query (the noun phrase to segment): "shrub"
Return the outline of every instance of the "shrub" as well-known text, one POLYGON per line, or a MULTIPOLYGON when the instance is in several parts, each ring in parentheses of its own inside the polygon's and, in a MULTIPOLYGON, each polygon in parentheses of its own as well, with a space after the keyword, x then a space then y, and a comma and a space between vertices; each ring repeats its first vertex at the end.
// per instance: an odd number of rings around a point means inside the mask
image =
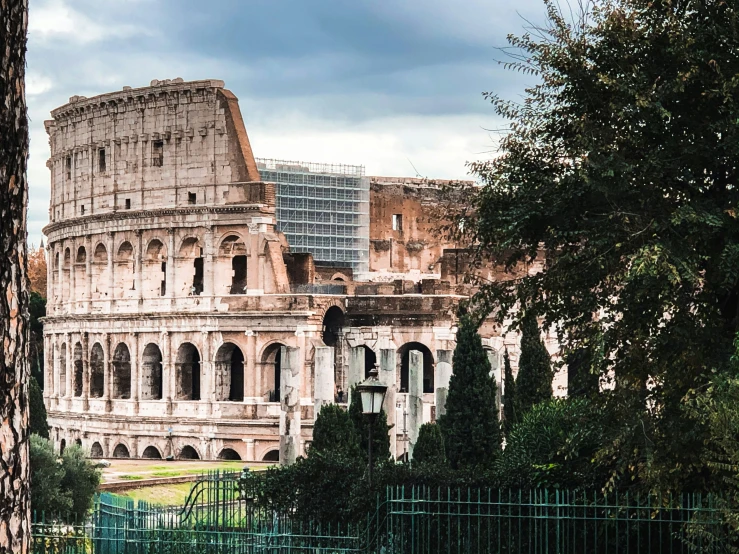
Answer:
POLYGON ((442 465, 446 464, 446 460, 443 437, 439 425, 432 423, 426 423, 421 426, 419 430, 419 435, 413 453, 413 464, 427 464, 442 465))

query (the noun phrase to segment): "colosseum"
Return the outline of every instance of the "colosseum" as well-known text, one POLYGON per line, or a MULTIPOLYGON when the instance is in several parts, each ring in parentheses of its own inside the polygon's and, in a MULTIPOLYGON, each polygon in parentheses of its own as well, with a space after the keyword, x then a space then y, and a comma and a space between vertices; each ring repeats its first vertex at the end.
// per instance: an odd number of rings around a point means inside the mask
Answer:
MULTIPOLYGON (((98 457, 189 458, 292 462, 310 444, 313 420, 324 403, 347 401, 347 391, 376 365, 389 387, 385 406, 394 439, 390 447, 397 458, 410 454, 420 424, 441 415, 452 366, 455 305, 470 292, 460 277, 465 268, 463 251, 435 236, 433 209, 443 201, 438 185, 419 179, 368 178, 340 181, 335 167, 301 168, 310 178, 296 195, 313 200, 324 181, 339 199, 315 210, 320 216, 344 218, 342 199, 354 198, 368 215, 366 243, 355 265, 338 263, 290 244, 278 225, 278 205, 290 206, 286 192, 271 178, 291 168, 254 158, 236 96, 215 80, 185 82, 176 78, 89 98, 75 97, 54 111, 45 126, 50 139, 51 199, 47 234, 49 295, 44 330, 46 359, 44 392, 52 438, 60 448, 75 441, 98 457)), ((487 324, 481 331, 498 381, 504 345, 516 362, 517 338, 487 324)), ((331 231, 319 226, 307 230, 298 226, 293 243, 331 231)), ((349 244, 334 236, 329 243, 349 244)))

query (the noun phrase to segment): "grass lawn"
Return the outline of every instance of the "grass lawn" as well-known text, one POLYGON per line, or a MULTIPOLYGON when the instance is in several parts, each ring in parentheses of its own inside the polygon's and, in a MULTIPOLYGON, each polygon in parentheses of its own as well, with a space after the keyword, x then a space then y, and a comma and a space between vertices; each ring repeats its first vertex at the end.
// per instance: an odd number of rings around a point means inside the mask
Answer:
MULTIPOLYGON (((231 461, 205 462, 196 460, 190 461, 179 461, 166 462, 158 460, 109 459, 111 466, 103 470, 103 482, 107 482, 123 480, 136 480, 140 479, 174 477, 188 475, 197 475, 216 470, 234 472, 240 472, 247 463, 243 461, 231 461)), ((264 464, 255 464, 254 470, 262 469, 264 464)))
POLYGON ((184 505, 185 501, 191 490, 193 483, 178 483, 174 484, 152 486, 118 492, 117 494, 131 498, 135 500, 142 500, 154 504, 167 505, 171 506, 180 505, 184 505))

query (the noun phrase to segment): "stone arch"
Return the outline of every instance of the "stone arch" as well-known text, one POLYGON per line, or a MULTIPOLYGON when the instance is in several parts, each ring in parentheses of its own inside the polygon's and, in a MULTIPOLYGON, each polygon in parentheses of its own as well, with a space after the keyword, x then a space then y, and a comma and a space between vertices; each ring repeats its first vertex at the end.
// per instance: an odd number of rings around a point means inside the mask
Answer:
POLYGON ((104 352, 102 347, 98 341, 92 347, 90 353, 90 396, 94 398, 99 398, 104 395, 105 385, 104 352))
POLYGON ((410 342, 401 346, 398 350, 398 358, 400 362, 400 392, 409 392, 409 367, 410 351, 414 350, 422 352, 423 357, 423 393, 434 393, 434 358, 430 349, 425 345, 419 342, 410 342))
POLYGON ((129 448, 122 442, 117 444, 113 451, 113 458, 130 458, 129 448))
POLYGON ((161 453, 157 447, 150 445, 145 448, 142 454, 142 458, 149 459, 162 459, 161 453))
POLYGON ((128 240, 124 240, 119 246, 116 252, 115 263, 116 267, 114 272, 115 282, 114 284, 115 290, 114 298, 119 298, 132 297, 135 293, 135 281, 136 283, 135 271, 134 250, 132 245, 128 240))
POLYGON ((192 343, 186 342, 180 345, 177 352, 176 363, 176 398, 182 400, 200 400, 201 368, 201 358, 198 350, 192 343))
POLYGON ((63 454, 65 449, 66 449, 66 439, 62 438, 60 442, 59 450, 59 454, 62 455, 63 454))
POLYGON ((269 462, 278 462, 280 461, 279 450, 277 449, 271 449, 264 454, 262 458, 262 461, 269 462))
POLYGON ((103 449, 100 443, 96 441, 92 445, 90 449, 90 457, 93 458, 102 458, 104 455, 103 449))
POLYGON ((59 365, 59 384, 58 388, 60 397, 65 397, 67 394, 66 386, 67 368, 67 344, 63 343, 60 348, 57 362, 59 365))
POLYGON ((87 259, 86 248, 82 245, 78 247, 76 257, 76 263, 86 263, 87 259))
POLYGON ((55 253, 54 262, 54 269, 57 270, 59 269, 60 263, 60 253, 58 252, 55 253))
POLYGON ((342 273, 335 273, 331 278, 330 280, 333 281, 345 282, 350 280, 347 276, 342 273))
POLYGON ((62 270, 63 274, 62 287, 62 299, 70 300, 72 295, 71 284, 71 271, 72 267, 71 258, 71 251, 69 247, 64 249, 63 265, 62 270))
POLYGON ((232 401, 241 402, 244 398, 244 355, 240 348, 235 344, 230 342, 225 342, 218 350, 215 357, 215 374, 216 380, 215 387, 216 399, 223 401, 232 401))
POLYGON ((86 264, 87 260, 87 255, 85 247, 81 245, 77 249, 73 269, 75 281, 75 290, 74 294, 75 298, 82 298, 85 296, 86 284, 87 268, 86 264))
POLYGON ((339 338, 341 335, 341 331, 345 324, 345 315, 343 310, 338 306, 335 305, 328 308, 323 316, 322 329, 322 338, 325 345, 335 347, 339 342, 339 338))
POLYGON ((147 243, 145 255, 142 262, 143 268, 143 288, 145 297, 165 296, 166 294, 167 249, 163 242, 158 238, 154 238, 147 243))
POLYGON ((221 240, 218 252, 219 260, 219 264, 226 273, 231 275, 229 286, 229 294, 245 294, 247 287, 247 251, 246 244, 243 238, 237 234, 233 233, 229 233, 221 240))
POLYGON ((283 343, 275 341, 265 346, 262 351, 261 361, 262 369, 262 384, 264 391, 264 395, 269 402, 279 402, 280 398, 281 372, 281 347, 288 346, 283 343))
POLYGON ((141 372, 141 389, 140 394, 142 400, 158 400, 162 399, 163 393, 163 367, 162 363, 163 359, 161 351, 157 344, 153 343, 148 343, 144 349, 142 357, 141 372))
POLYGON ((177 256, 175 259, 175 295, 184 296, 195 296, 200 295, 203 291, 204 276, 203 261, 204 263, 202 242, 198 237, 190 236, 183 239, 178 250, 177 256))
POLYGON ((108 278, 107 280, 108 271, 107 267, 108 261, 108 254, 106 246, 100 241, 96 246, 94 251, 91 265, 92 279, 92 295, 93 299, 100 299, 108 295, 108 278))
POLYGON ((226 447, 222 449, 218 455, 218 459, 225 460, 240 460, 242 459, 240 455, 234 449, 226 447))
POLYGON ((197 460, 201 459, 201 458, 198 452, 194 447, 189 445, 184 445, 180 450, 177 457, 179 459, 186 459, 197 460))
POLYGON ((77 342, 74 347, 73 356, 73 373, 72 377, 73 393, 74 397, 81 397, 83 392, 83 376, 84 370, 83 355, 83 351, 81 343, 77 342))
POLYGON ((369 346, 365 345, 360 345, 364 352, 364 360, 365 374, 364 379, 368 378, 372 369, 374 368, 377 363, 377 356, 375 352, 369 346))
POLYGON ((112 361, 113 370, 112 375, 112 386, 113 384, 112 398, 129 399, 131 396, 131 360, 129 348, 124 342, 120 342, 115 348, 112 361))

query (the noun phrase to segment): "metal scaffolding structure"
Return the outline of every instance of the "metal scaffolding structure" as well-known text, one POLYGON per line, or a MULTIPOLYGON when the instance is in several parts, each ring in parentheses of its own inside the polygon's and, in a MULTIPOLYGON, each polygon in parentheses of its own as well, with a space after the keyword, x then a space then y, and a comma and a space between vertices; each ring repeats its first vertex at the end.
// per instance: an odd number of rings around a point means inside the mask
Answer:
POLYGON ((262 180, 276 183, 276 219, 278 229, 284 233, 293 252, 307 252, 312 254, 316 265, 350 267, 356 272, 366 272, 369 268, 369 178, 365 176, 363 166, 337 165, 284 161, 257 158, 257 164, 262 180))

